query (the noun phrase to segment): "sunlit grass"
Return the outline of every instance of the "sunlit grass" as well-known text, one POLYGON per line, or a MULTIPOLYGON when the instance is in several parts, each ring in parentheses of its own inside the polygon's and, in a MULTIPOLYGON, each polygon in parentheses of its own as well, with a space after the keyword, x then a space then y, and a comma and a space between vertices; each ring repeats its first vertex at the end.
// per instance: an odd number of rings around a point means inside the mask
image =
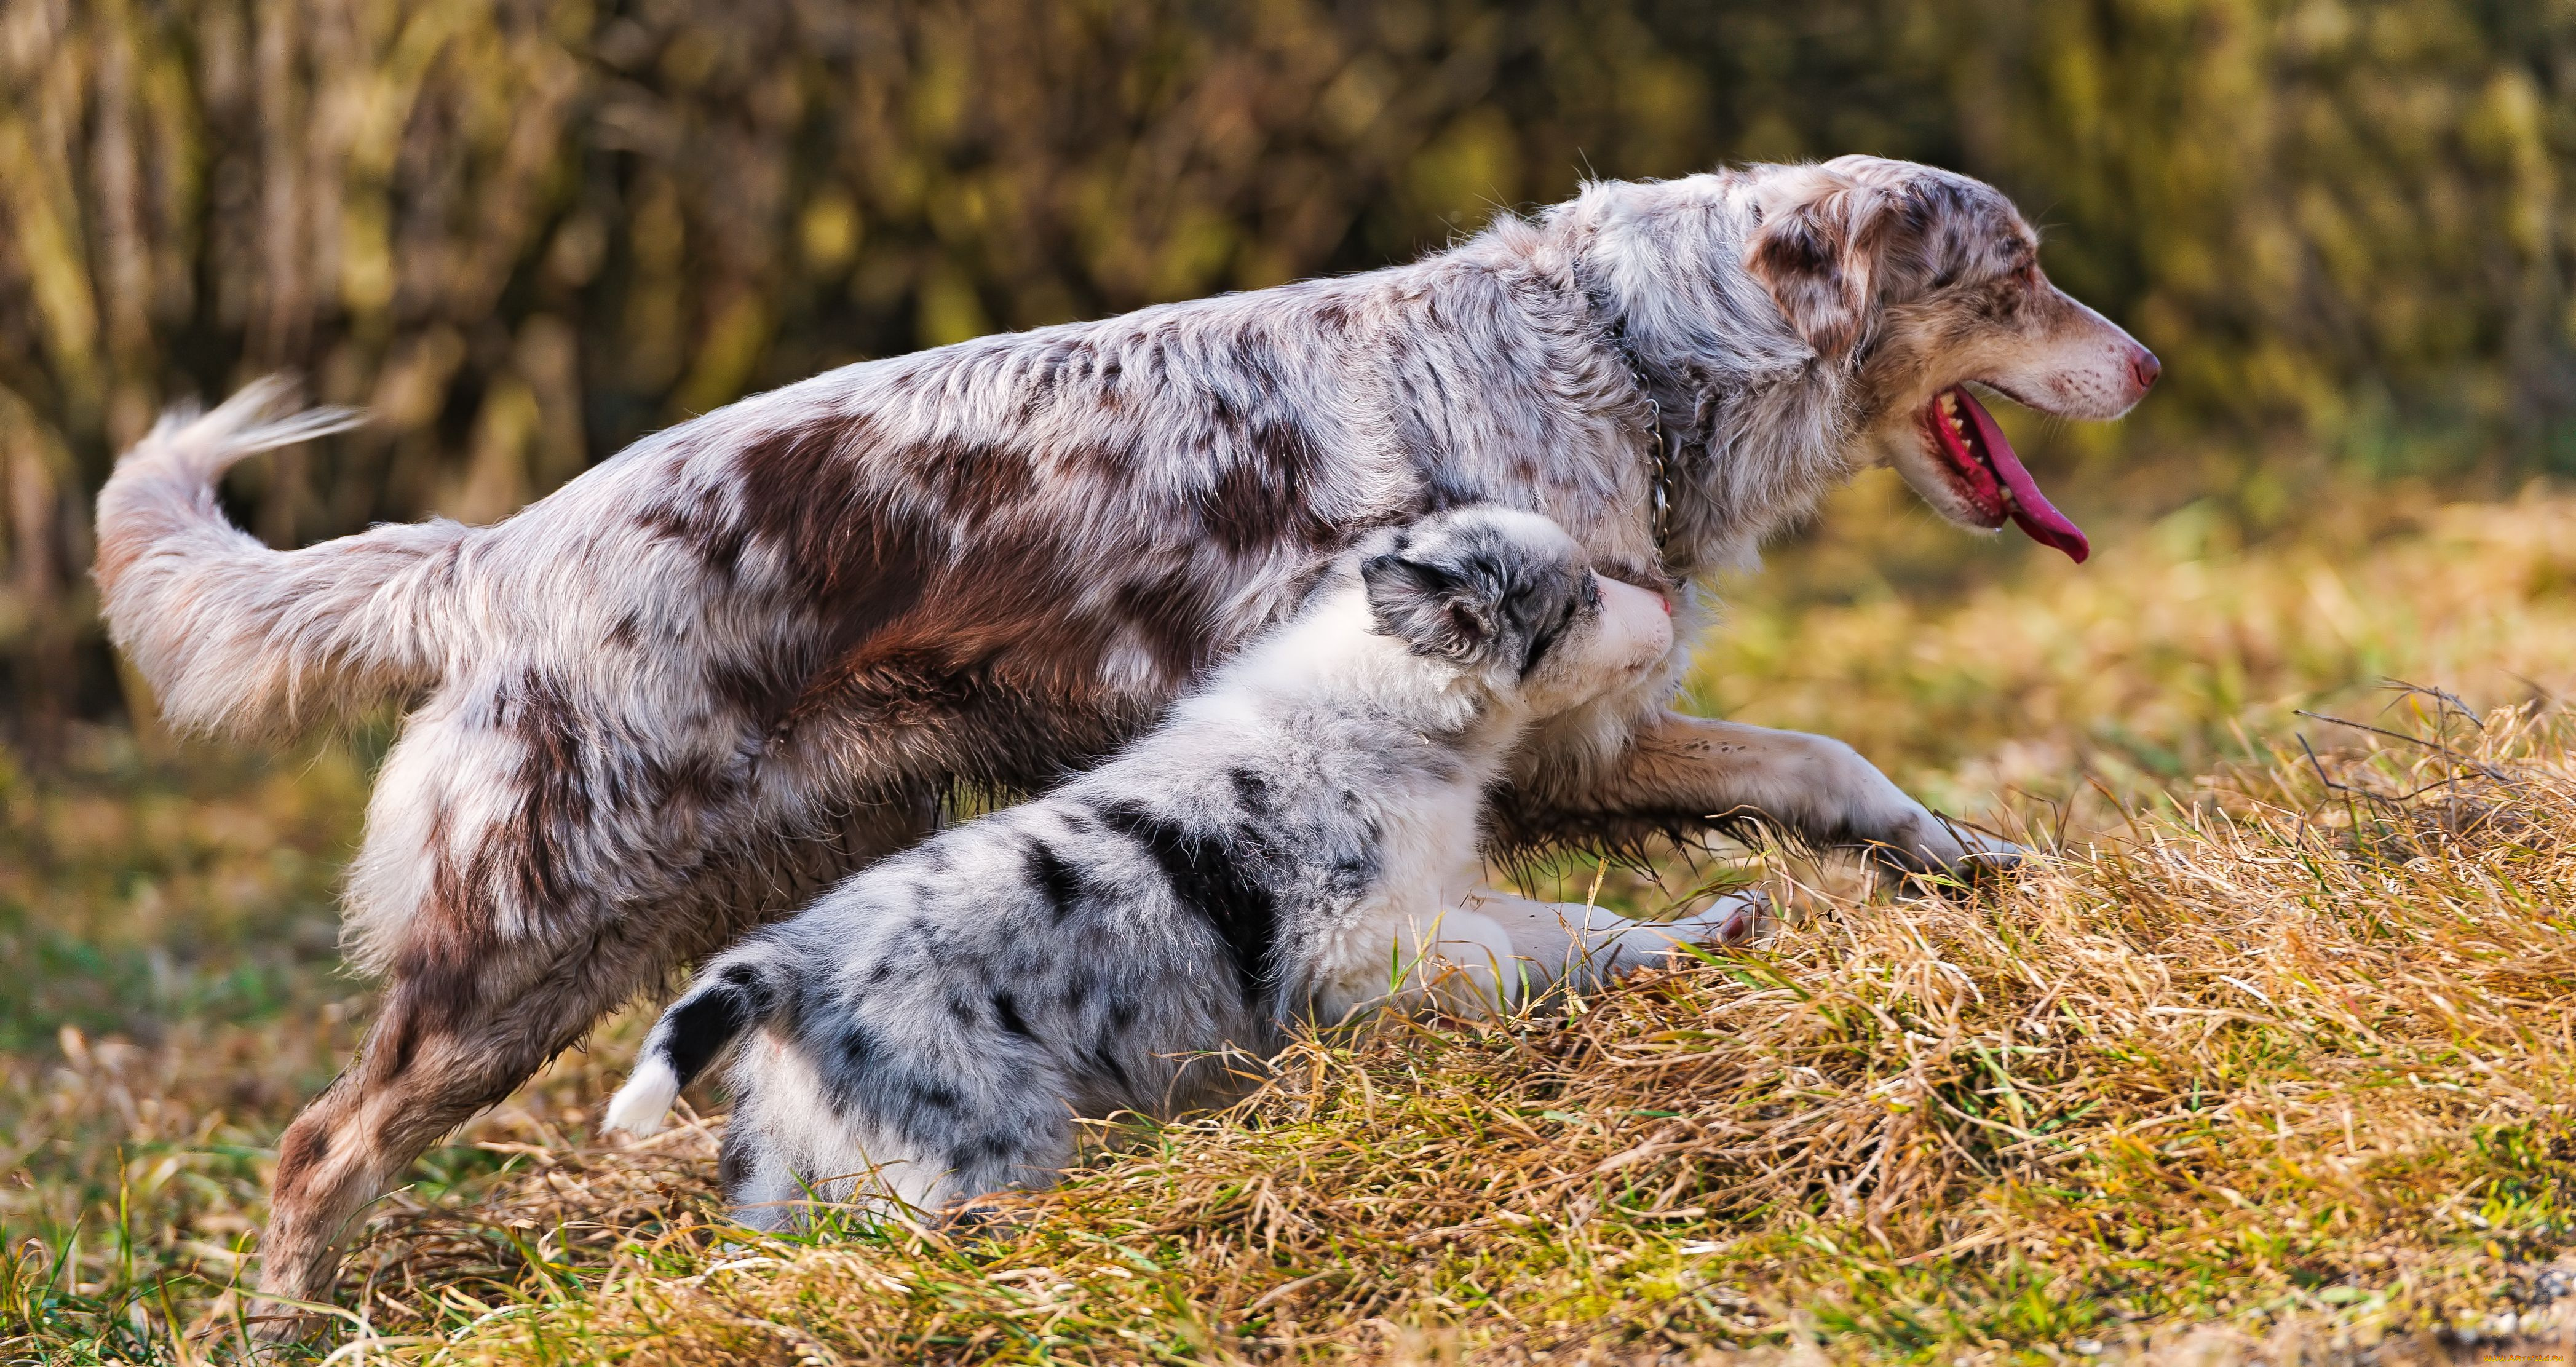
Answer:
MULTIPOLYGON (((667 1199, 634 1242, 529 1269, 503 1301, 382 1301, 390 1328, 430 1331, 413 1351, 457 1361, 890 1360, 946 1350, 1020 1360, 1208 1359, 1289 1352, 1403 1356, 1411 1334, 1476 1354, 1784 1348, 1815 1339, 1856 1358, 2043 1357, 2164 1345, 2195 1332, 2248 1346, 2289 1326, 2313 1349, 2357 1349, 2422 1331, 2503 1335, 2557 1291, 2547 1267, 2576 1230, 2576 1128, 2564 1110, 2576 1077, 2576 946, 2565 909, 2576 892, 2576 733, 2501 714, 2451 722, 2468 761, 2414 745, 2345 754, 2319 769, 2298 751, 2142 825, 2142 839, 2073 849, 1999 897, 1875 904, 1810 893, 1779 941, 1500 1024, 1401 1024, 1315 1041, 1282 1060, 1274 1090, 1235 1114, 1161 1128, 1037 1201, 1006 1231, 958 1243, 873 1229, 774 1241, 734 1233, 689 1194, 667 1199)), ((600 1151, 503 1186, 571 1232, 635 1159, 600 1151)))
MULTIPOLYGON (((1860 901, 1840 873, 1781 863, 1747 871, 1799 889, 1776 942, 1500 1027, 1455 1023, 1317 1040, 1284 1063, 1282 1084, 1242 1113, 1127 1135, 1005 1232, 962 1246, 874 1228, 764 1241, 715 1218, 710 1130, 689 1127, 644 1150, 595 1148, 587 1131, 634 1035, 624 1021, 417 1170, 362 1236, 342 1297, 385 1353, 466 1361, 852 1361, 946 1355, 1093 1360, 1737 1352, 1921 1361, 2043 1359, 2183 1346, 2207 1359, 2406 1346, 2419 1331, 2508 1333, 2563 1290, 2576 1154, 2576 960, 2568 950, 2576 749, 2548 702, 2576 673, 2576 498, 2446 507, 2406 497, 2323 498, 2294 530, 2246 543, 2206 504, 2101 534, 2102 554, 2081 569, 1924 525, 1886 490, 1865 485, 1770 577, 1745 586, 1693 684, 1700 706, 1842 736, 1948 808, 2066 843, 2056 861, 1991 900, 1860 901), (2449 686, 2478 710, 2540 702, 2536 723, 2382 689, 2389 676, 2449 686), (2476 749, 2483 764, 2296 714, 2303 708, 2476 749)), ((352 1044, 368 998, 328 954, 329 881, 356 828, 365 764, 344 747, 260 761, 100 733, 73 737, 69 772, 0 778, 0 1160, 0 1357, 72 1362, 225 1357, 274 1135, 352 1044)), ((1692 884, 1672 869, 1659 889, 1611 869, 1603 900, 1649 910, 1692 884)), ((1569 859, 1553 892, 1583 898, 1597 870, 1569 859)))
POLYGON ((2486 705, 2552 700, 2576 675, 2576 498, 2536 490, 2515 502, 2444 504, 2417 490, 2310 494, 2278 533, 2248 545, 2231 508, 2210 499, 2105 534, 2092 561, 2079 567, 2015 538, 1966 547, 1889 476, 1864 480, 1766 575, 1745 585, 1692 680, 1702 707, 1745 720, 1824 732, 1851 742, 1928 800, 1972 814, 2014 788, 2057 799, 2101 783, 2130 798, 2163 791, 2305 727, 2294 709, 2378 708, 2373 691, 2390 678, 2433 681, 2486 705))

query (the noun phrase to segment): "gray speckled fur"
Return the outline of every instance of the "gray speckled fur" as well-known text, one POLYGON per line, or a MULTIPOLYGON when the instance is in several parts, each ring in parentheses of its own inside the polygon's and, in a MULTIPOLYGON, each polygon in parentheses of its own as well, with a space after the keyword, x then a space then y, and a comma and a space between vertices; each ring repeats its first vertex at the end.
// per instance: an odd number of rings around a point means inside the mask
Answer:
POLYGON ((1556 524, 1526 513, 1476 507, 1382 534, 1341 559, 1307 605, 1116 757, 1034 801, 963 825, 855 875, 805 910, 714 959, 657 1025, 609 1119, 625 1129, 655 1126, 674 1092, 739 1039, 723 1181, 741 1218, 764 1227, 787 1223, 809 1198, 871 1200, 936 1214, 980 1193, 1047 1183, 1072 1157, 1076 1117, 1170 1113, 1223 1097, 1240 1075, 1217 1049, 1269 1054, 1299 1018, 1337 1019, 1376 1003, 1480 1008, 1571 972, 1615 972, 1690 934, 1722 934, 1745 900, 1622 944, 1584 945, 1576 934, 1512 936, 1480 912, 1451 905, 1474 854, 1479 799, 1524 727, 1651 671, 1670 637, 1662 606, 1637 589, 1601 583, 1556 524))

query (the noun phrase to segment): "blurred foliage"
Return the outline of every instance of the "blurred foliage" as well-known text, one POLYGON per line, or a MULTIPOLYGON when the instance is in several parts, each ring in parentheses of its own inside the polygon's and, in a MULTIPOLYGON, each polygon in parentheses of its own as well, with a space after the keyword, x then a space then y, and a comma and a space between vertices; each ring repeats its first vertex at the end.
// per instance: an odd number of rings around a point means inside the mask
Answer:
POLYGON ((1684 0, 1261 0, 1019 0, 838 4, 807 0, 0 0, 0 649, 23 742, 41 749, 55 717, 115 710, 119 694, 85 594, 87 495, 163 404, 292 368, 324 399, 373 407, 377 425, 326 450, 258 462, 232 485, 248 524, 281 544, 429 511, 494 519, 654 426, 835 364, 968 337, 1408 257, 1511 207, 1563 198, 1581 175, 1672 176, 1730 160, 1874 151, 1954 165, 2002 184, 2051 232, 2051 271, 2166 355, 2172 377, 2148 428, 2244 443, 2296 429, 2360 466, 2576 467, 2576 371, 2561 215, 2576 137, 2576 4, 2568 0, 1812 0, 1797 7, 1684 0))

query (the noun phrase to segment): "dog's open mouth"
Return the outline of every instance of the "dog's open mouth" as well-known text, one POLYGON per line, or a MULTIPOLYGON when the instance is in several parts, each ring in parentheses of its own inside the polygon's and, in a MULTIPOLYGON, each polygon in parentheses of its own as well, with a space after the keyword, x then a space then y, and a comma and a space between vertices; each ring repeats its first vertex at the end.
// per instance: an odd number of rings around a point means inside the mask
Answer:
POLYGON ((2058 549, 2080 564, 2089 554, 2089 543, 2082 530, 2049 503, 1988 412, 1964 387, 1954 386, 1937 393, 1925 412, 1925 422, 1957 492, 1980 514, 1983 525, 1998 528, 2008 517, 2035 541, 2058 549))

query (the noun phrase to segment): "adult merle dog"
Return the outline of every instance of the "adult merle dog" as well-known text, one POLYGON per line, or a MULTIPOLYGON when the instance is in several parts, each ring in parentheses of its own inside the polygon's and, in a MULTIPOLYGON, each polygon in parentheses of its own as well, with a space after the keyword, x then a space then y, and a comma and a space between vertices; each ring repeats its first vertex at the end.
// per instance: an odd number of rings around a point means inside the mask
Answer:
MULTIPOLYGON (((2085 551, 1964 384, 2067 418, 2118 417, 2158 374, 2146 349, 2043 278, 2033 232, 2000 193, 1972 179, 1908 163, 1855 158, 1610 184, 1409 265, 971 342, 838 370, 654 434, 497 526, 397 525, 281 554, 226 523, 213 485, 242 456, 330 430, 345 414, 275 415, 280 391, 258 386, 204 417, 172 416, 126 457, 100 497, 98 574, 111 630, 180 726, 273 734, 329 711, 399 697, 412 707, 379 778, 345 898, 352 957, 385 980, 380 1013, 358 1059, 285 1132, 260 1287, 303 1300, 328 1293, 340 1227, 431 1142, 510 1091, 605 1012, 854 868, 921 837, 952 789, 1034 790, 1119 745, 1215 659, 1295 607, 1322 562, 1366 530, 1471 501, 1533 509, 1564 525, 1603 572, 1669 595, 1683 644, 1706 619, 1692 580, 1737 564, 1862 465, 1891 463, 1939 513, 1977 529, 2010 521, 2080 559, 2085 551)), ((1865 846, 1893 865, 1941 869, 1979 852, 1841 743, 1667 711, 1686 643, 1641 683, 1554 721, 1526 742, 1495 808, 1496 841, 1617 840, 1745 820, 1817 846, 1865 846)))

